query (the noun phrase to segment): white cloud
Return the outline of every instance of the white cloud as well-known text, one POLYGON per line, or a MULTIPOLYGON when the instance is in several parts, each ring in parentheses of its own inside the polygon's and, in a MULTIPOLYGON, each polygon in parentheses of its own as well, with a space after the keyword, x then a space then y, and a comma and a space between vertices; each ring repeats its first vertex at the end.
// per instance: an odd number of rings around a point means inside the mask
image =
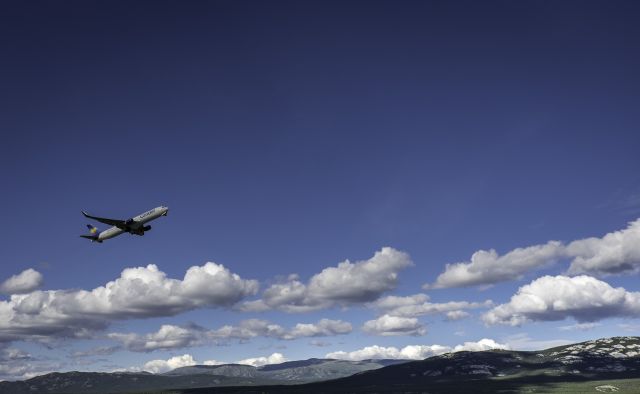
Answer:
POLYGON ((464 318, 471 315, 463 309, 486 308, 493 306, 493 302, 489 300, 482 302, 452 301, 441 303, 430 303, 427 294, 415 294, 408 296, 386 296, 366 305, 382 314, 377 319, 366 321, 362 328, 368 334, 385 336, 398 335, 407 335, 420 336, 426 334, 426 328, 418 321, 417 317, 432 314, 445 314, 448 320, 455 320, 464 318))
POLYGON ((236 326, 226 325, 218 329, 211 330, 195 325, 186 326, 162 325, 157 332, 145 334, 129 333, 109 333, 107 337, 121 343, 127 350, 137 352, 148 352, 163 349, 176 349, 213 343, 226 342, 230 340, 247 340, 257 337, 264 337, 291 340, 304 337, 314 337, 331 336, 347 334, 353 330, 350 323, 339 320, 322 319, 316 323, 299 323, 292 328, 288 330, 279 325, 261 319, 249 319, 241 322, 236 326))
POLYGON ((43 277, 41 273, 31 268, 23 271, 19 274, 12 276, 0 284, 0 293, 9 294, 19 294, 28 293, 40 287, 43 281, 43 277))
POLYGON ((288 333, 283 336, 283 339, 292 339, 304 337, 311 337, 332 336, 351 333, 352 329, 352 325, 350 323, 339 320, 322 319, 315 324, 305 324, 299 323, 288 333))
POLYGON ((479 250, 472 255, 470 261, 447 264, 444 272, 437 277, 435 284, 423 286, 427 288, 445 288, 492 284, 502 281, 518 279, 525 273, 531 270, 554 262, 564 256, 565 247, 559 242, 550 240, 547 244, 515 249, 501 256, 494 250, 479 250))
POLYGON ((375 319, 365 322, 362 328, 363 331, 371 335, 390 336, 404 335, 421 336, 426 334, 426 328, 420 323, 419 323, 417 318, 411 318, 392 316, 386 314, 375 319))
POLYGON ((214 360, 207 360, 203 362, 203 365, 211 366, 222 365, 225 363, 220 361, 214 360))
POLYGON ((244 359, 244 360, 237 361, 237 364, 242 364, 249 365, 257 367, 265 365, 274 364, 278 364, 288 361, 281 353, 274 353, 269 356, 265 357, 260 357, 244 359))
POLYGON ((203 336, 209 339, 221 340, 234 339, 247 340, 258 336, 280 338, 284 336, 286 331, 283 327, 265 320, 257 319, 249 319, 240 322, 238 326, 226 325, 218 329, 212 330, 207 330, 202 332, 203 336))
POLYGON ((613 288, 607 283, 589 276, 568 277, 559 275, 554 277, 546 276, 537 279, 527 285, 521 287, 508 303, 500 305, 485 313, 482 318, 486 324, 505 324, 516 326, 531 321, 554 321, 572 317, 579 322, 592 322, 609 317, 640 317, 640 292, 630 292, 621 287, 613 288))
POLYGON ((394 289, 397 284, 399 272, 413 264, 409 256, 405 253, 389 247, 384 247, 368 260, 352 263, 348 260, 340 263, 335 267, 328 267, 312 277, 307 284, 302 283, 297 275, 290 275, 285 282, 273 284, 263 292, 261 300, 247 302, 242 305, 241 309, 247 311, 258 311, 272 309, 277 309, 287 312, 305 312, 327 308, 336 305, 348 305, 373 301, 380 297, 384 292, 394 289))
POLYGON ((349 352, 340 351, 329 353, 325 356, 328 358, 350 360, 356 361, 370 359, 398 359, 421 360, 433 356, 451 352, 467 350, 474 351, 496 349, 509 349, 508 345, 499 343, 491 339, 484 338, 477 342, 466 342, 462 345, 458 345, 452 348, 448 346, 438 345, 412 345, 399 349, 395 347, 381 347, 376 345, 363 348, 355 351, 349 352))
POLYGON ((276 324, 271 323, 267 321, 258 319, 243 320, 238 326, 225 326, 219 329, 205 332, 209 338, 224 339, 232 338, 243 339, 247 339, 260 336, 289 340, 305 337, 315 337, 341 335, 350 333, 353 330, 351 324, 340 320, 322 319, 315 323, 298 323, 292 328, 288 330, 276 324))
POLYGON ((405 357, 399 349, 395 347, 383 347, 376 345, 374 345, 350 352, 340 351, 328 353, 325 357, 327 358, 334 359, 351 360, 355 361, 371 359, 404 359, 405 357))
POLYGON ((558 327, 559 330, 564 331, 586 331, 591 330, 601 325, 600 323, 596 323, 590 322, 592 323, 579 323, 571 325, 567 325, 558 327))
POLYGON ((397 283, 398 272, 403 269, 413 264, 409 255, 389 247, 384 247, 368 260, 352 263, 347 260, 341 263, 336 267, 329 267, 311 278, 308 288, 309 296, 313 299, 325 299, 340 302, 351 302, 355 303, 372 301, 376 299, 384 292, 394 289, 397 283))
POLYGON ((121 343, 128 350, 136 352, 147 352, 162 349, 169 349, 182 348, 196 345, 200 343, 202 337, 199 330, 192 329, 171 325, 162 325, 157 332, 144 335, 131 333, 127 334, 119 333, 111 333, 106 336, 121 343))
POLYGON ((142 369, 145 371, 157 374, 167 372, 176 368, 188 366, 192 366, 197 364, 191 355, 185 354, 181 356, 176 356, 171 358, 167 360, 161 360, 159 359, 150 361, 144 364, 142 369))
MULTIPOLYGON (((184 355, 172 357, 167 360, 158 359, 147 362, 144 365, 141 370, 157 374, 167 372, 177 368, 196 365, 201 365, 189 354, 184 354, 184 355)), ((287 361, 286 357, 280 353, 274 353, 269 356, 263 357, 250 358, 233 362, 235 364, 241 364, 254 366, 256 367, 264 365, 282 363, 287 361)), ((216 360, 207 360, 202 363, 202 365, 221 365, 227 363, 216 360)), ((141 369, 138 367, 133 367, 126 370, 130 371, 137 371, 141 369)))
POLYGON ((389 311, 392 310, 407 306, 413 307, 414 306, 423 304, 429 301, 429 296, 422 293, 409 296, 394 296, 392 295, 381 298, 373 303, 369 304, 371 306, 377 309, 389 311))
POLYGON ((434 283, 425 285, 424 288, 444 288, 483 285, 489 285, 502 281, 519 279, 527 272, 552 264, 561 259, 569 259, 571 263, 567 273, 574 275, 580 274, 601 275, 624 273, 634 273, 640 271, 640 218, 630 223, 626 229, 609 233, 600 238, 589 238, 573 241, 567 245, 558 241, 550 241, 545 244, 514 249, 501 256, 494 250, 480 250, 474 253, 469 261, 447 264, 444 272, 440 274, 434 283))
POLYGON ((460 345, 456 345, 453 349, 454 352, 463 351, 483 351, 495 349, 509 349, 510 347, 506 344, 501 344, 492 339, 484 338, 476 342, 465 342, 460 345))
POLYGON ((421 360, 426 358, 452 351, 449 347, 435 344, 436 345, 410 345, 406 346, 399 350, 399 359, 421 360))
POLYGON ((460 310, 453 310, 455 311, 450 311, 446 313, 447 320, 452 321, 459 320, 470 316, 470 313, 460 310))
POLYGON ((489 300, 481 302, 454 301, 442 303, 434 303, 428 302, 429 298, 426 294, 415 294, 415 295, 403 297, 397 296, 387 296, 367 305, 373 308, 380 310, 390 315, 405 317, 414 317, 432 314, 449 314, 452 316, 463 316, 462 310, 466 309, 487 308, 493 306, 493 302, 489 300))
POLYGON ((258 282, 254 280, 246 280, 231 272, 223 266, 209 262, 202 266, 189 268, 183 280, 167 278, 165 273, 152 264, 146 267, 128 268, 123 270, 119 278, 93 290, 63 290, 35 291, 28 294, 14 295, 7 301, 0 301, 0 341, 9 341, 19 339, 45 340, 57 337, 85 337, 91 334, 94 330, 106 328, 112 320, 145 317, 169 316, 197 308, 210 307, 229 307, 247 296, 255 294, 258 289, 258 282))
POLYGON ((610 233, 601 238, 589 238, 576 241, 570 243, 567 248, 569 254, 575 257, 571 263, 568 272, 571 274, 583 274, 600 275, 613 274, 627 272, 637 272, 640 268, 640 219, 630 223, 626 229, 610 233))

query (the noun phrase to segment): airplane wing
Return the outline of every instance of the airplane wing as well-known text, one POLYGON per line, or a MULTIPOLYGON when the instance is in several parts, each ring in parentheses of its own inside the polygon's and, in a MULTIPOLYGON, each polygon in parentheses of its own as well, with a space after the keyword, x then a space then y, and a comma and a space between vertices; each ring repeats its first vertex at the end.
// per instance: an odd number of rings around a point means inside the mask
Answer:
POLYGON ((113 219, 103 218, 92 216, 87 213, 84 211, 82 211, 82 214, 86 217, 100 222, 108 225, 115 226, 119 228, 123 229, 127 228, 127 224, 125 220, 121 220, 113 219))

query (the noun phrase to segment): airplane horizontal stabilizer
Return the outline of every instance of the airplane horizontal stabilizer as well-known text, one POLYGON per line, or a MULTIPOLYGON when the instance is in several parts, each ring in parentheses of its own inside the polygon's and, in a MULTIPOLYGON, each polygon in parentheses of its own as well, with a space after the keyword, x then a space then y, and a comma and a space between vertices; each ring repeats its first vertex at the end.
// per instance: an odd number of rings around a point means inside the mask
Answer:
POLYGON ((98 236, 96 235, 81 235, 82 238, 90 239, 93 242, 98 242, 102 243, 102 241, 98 240, 98 236))

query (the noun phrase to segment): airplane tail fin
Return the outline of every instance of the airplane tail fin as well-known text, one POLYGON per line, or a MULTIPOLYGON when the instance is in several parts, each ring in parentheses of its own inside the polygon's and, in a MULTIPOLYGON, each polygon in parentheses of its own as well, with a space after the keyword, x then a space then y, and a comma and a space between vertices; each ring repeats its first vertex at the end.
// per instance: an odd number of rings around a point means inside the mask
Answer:
POLYGON ((89 224, 87 224, 87 229, 88 227, 90 235, 81 235, 81 237, 92 240, 93 241, 102 242, 98 240, 98 229, 95 227, 89 224))

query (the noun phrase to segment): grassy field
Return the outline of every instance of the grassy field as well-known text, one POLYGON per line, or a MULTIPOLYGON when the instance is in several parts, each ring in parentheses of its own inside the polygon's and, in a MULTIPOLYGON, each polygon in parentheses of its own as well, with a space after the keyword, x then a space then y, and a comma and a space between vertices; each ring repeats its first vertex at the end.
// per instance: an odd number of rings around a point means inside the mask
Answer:
MULTIPOLYGON (((495 379, 466 381, 455 382, 443 382, 427 385, 403 385, 350 387, 337 384, 317 384, 294 386, 229 387, 208 388, 154 392, 153 394, 202 394, 206 393, 225 394, 258 394, 275 393, 298 394, 329 393, 357 393, 402 394, 469 393, 607 393, 640 393, 640 379, 621 379, 567 382, 569 381, 551 381, 528 383, 523 380, 518 381, 495 379)), ((152 394, 148 391, 143 394, 152 394)))
POLYGON ((521 393, 615 393, 640 393, 640 379, 625 379, 621 380, 606 380, 583 382, 570 382, 556 383, 541 385, 525 385, 517 389, 521 393))

